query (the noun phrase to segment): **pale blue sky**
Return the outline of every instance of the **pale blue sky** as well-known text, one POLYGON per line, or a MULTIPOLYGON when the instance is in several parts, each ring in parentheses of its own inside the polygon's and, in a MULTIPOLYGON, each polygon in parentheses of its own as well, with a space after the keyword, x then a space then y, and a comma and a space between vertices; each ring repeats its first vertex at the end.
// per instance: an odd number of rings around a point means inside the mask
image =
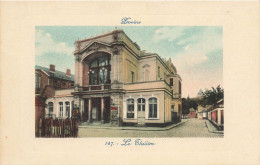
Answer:
MULTIPOLYGON (((195 97, 200 89, 215 87, 219 84, 223 87, 223 64, 222 27, 214 26, 171 26, 167 27, 155 26, 120 26, 116 29, 123 29, 126 34, 144 50, 148 52, 156 53, 163 58, 171 58, 173 63, 176 67, 183 81, 183 97, 195 97)), ((39 26, 35 28, 35 61, 37 65, 48 67, 50 64, 54 64, 57 70, 64 71, 68 68, 74 73, 74 58, 73 54, 74 48, 74 43, 78 38, 81 39, 87 38, 112 31, 116 28, 113 26, 90 26, 86 27, 82 26, 39 26)))

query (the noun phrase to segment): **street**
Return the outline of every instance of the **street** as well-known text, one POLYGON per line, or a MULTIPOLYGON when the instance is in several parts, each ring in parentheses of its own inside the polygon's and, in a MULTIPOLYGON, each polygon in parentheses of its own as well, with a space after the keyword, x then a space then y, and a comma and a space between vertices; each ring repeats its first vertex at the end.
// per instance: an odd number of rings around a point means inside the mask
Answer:
POLYGON ((169 130, 161 131, 150 131, 130 130, 123 130, 107 129, 87 128, 79 128, 79 137, 133 137, 131 138, 140 137, 191 137, 200 137, 217 138, 221 138, 225 135, 222 134, 212 133, 209 132, 205 122, 205 120, 200 120, 196 118, 193 118, 189 119, 184 123, 180 125, 169 130))

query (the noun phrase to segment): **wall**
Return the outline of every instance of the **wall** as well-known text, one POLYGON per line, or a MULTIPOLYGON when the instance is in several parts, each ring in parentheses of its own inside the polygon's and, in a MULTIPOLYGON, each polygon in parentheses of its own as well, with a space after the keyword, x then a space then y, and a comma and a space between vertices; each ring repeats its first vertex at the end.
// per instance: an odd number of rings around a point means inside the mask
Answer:
POLYGON ((177 112, 178 113, 178 117, 181 117, 182 113, 182 108, 181 110, 182 106, 181 108, 182 104, 181 101, 177 99, 173 99, 175 100, 172 100, 172 105, 174 105, 174 112, 177 112), (179 108, 180 106, 180 110, 179 108))
POLYGON ((35 73, 38 73, 40 76, 40 88, 38 94, 40 94, 42 92, 46 85, 49 85, 49 81, 48 77, 44 72, 40 70, 36 70, 35 73))
POLYGON ((173 79, 173 88, 172 86, 173 92, 173 97, 176 98, 181 98, 181 93, 179 93, 179 91, 181 87, 180 85, 182 84, 178 83, 181 81, 179 77, 178 76, 174 76, 173 79))
POLYGON ((130 39, 131 38, 128 38, 125 34, 121 33, 120 32, 118 36, 119 40, 120 41, 124 41, 122 42, 126 43, 127 46, 133 51, 134 51, 135 54, 139 55, 139 51, 137 47, 134 45, 130 39))
POLYGON ((139 72, 138 71, 138 59, 131 54, 125 49, 124 48, 123 55, 123 82, 126 83, 131 83, 132 81, 132 77, 131 72, 134 72, 134 82, 137 82, 139 72))
POLYGON ((156 79, 156 74, 153 73, 156 73, 156 57, 151 57, 153 58, 144 58, 139 60, 138 67, 138 80, 137 80, 138 82, 149 81, 155 81, 156 79), (145 71, 148 70, 149 72, 149 79, 147 80, 145 80, 145 71))
POLYGON ((171 122, 172 119, 171 114, 172 116, 171 111, 171 96, 169 94, 165 93, 165 121, 167 122, 171 122))
POLYGON ((159 59, 160 58, 157 58, 156 63, 157 64, 156 67, 156 79, 159 80, 164 80, 169 84, 170 82, 168 77, 166 76, 171 73, 169 71, 166 67, 165 67, 159 59), (160 71, 159 73, 158 67, 160 67, 160 71))
POLYGON ((72 114, 72 101, 74 101, 73 96, 57 96, 56 94, 56 96, 52 98, 48 98, 45 103, 47 104, 46 108, 45 109, 45 113, 48 114, 49 114, 48 104, 49 102, 53 102, 53 114, 57 115, 56 116, 56 117, 60 117, 59 114, 59 102, 63 102, 63 117, 67 117, 66 114, 66 106, 65 102, 68 102, 66 101, 70 102, 70 117, 72 114))
POLYGON ((148 92, 132 93, 126 93, 123 98, 123 121, 126 122, 133 122, 137 123, 137 99, 140 98, 145 98, 146 102, 145 111, 145 123, 163 123, 165 122, 164 117, 164 92, 162 91, 157 91, 152 92, 148 92), (152 97, 156 97, 157 99, 157 105, 158 115, 156 119, 149 119, 148 116, 149 109, 148 102, 149 98, 151 98, 152 97), (130 99, 128 98, 132 98, 134 99, 134 103, 135 115, 134 119, 128 119, 126 118, 127 106, 127 99, 130 99))

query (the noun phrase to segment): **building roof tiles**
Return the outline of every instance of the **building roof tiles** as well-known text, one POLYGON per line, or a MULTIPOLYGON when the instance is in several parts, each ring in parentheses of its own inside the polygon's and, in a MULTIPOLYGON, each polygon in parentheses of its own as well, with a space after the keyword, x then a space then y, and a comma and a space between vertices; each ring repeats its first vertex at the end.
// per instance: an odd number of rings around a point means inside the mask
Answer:
POLYGON ((44 71, 45 72, 51 77, 57 78, 70 81, 74 81, 74 75, 71 74, 71 76, 67 76, 65 72, 62 72, 57 70, 56 69, 54 73, 50 71, 50 69, 48 68, 36 65, 35 64, 35 69, 39 69, 44 71))

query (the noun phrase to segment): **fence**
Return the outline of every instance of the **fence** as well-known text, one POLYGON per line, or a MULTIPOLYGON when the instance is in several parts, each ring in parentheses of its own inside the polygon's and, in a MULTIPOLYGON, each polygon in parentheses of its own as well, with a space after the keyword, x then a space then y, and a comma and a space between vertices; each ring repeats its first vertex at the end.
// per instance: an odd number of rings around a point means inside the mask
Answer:
POLYGON ((78 135, 78 122, 76 118, 58 119, 57 117, 56 119, 50 118, 40 118, 39 125, 38 134, 35 136, 40 137, 55 137, 59 138, 70 137, 77 137, 78 135))

